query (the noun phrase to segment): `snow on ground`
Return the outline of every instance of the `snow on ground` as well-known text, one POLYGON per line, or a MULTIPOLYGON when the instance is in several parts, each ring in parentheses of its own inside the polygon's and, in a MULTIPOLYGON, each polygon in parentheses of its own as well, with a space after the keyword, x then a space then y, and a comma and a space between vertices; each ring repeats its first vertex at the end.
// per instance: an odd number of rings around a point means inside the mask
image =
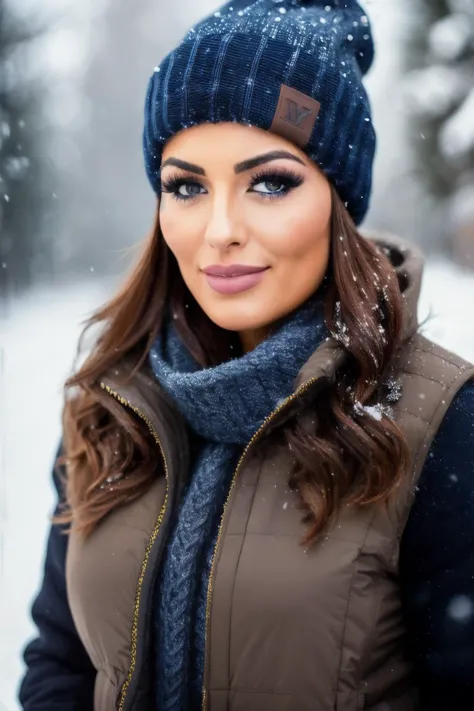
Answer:
MULTIPOLYGON (((50 467, 60 433, 61 384, 69 371, 74 354, 80 321, 107 297, 110 289, 91 282, 57 289, 43 288, 10 303, 0 325, 0 446, 1 450, 0 507, 0 711, 17 711, 16 687, 22 672, 20 651, 26 639, 35 632, 29 618, 30 601, 39 583, 49 514, 54 500, 49 477, 50 467)), ((429 263, 426 273, 420 308, 420 319, 432 315, 424 328, 425 334, 474 362, 474 328, 472 320, 464 315, 474 296, 474 275, 444 261, 429 263)))
POLYGON ((438 259, 428 262, 425 274, 420 303, 419 316, 421 322, 428 318, 427 322, 422 329, 424 334, 436 342, 457 353, 469 361, 474 362, 474 322, 471 311, 471 306, 474 302, 474 275, 471 271, 465 270, 453 263, 438 259))
POLYGON ((29 599, 38 586, 48 521, 54 498, 49 476, 51 465, 60 434, 61 387, 73 361, 80 321, 104 299, 104 290, 93 283, 56 290, 43 288, 9 304, 0 326, 0 468, 0 711, 13 711, 18 707, 15 701, 15 689, 22 670, 19 653, 24 640, 32 635, 34 630, 27 613, 29 599))

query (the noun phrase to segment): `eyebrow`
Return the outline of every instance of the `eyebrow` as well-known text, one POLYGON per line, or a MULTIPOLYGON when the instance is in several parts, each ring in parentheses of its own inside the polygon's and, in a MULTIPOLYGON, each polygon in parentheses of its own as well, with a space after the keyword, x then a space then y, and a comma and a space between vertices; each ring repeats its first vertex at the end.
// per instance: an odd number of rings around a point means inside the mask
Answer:
POLYGON ((161 169, 162 170, 169 165, 174 166, 183 170, 200 175, 205 176, 205 172, 203 168, 195 164, 172 157, 163 162, 161 169))
POLYGON ((288 151, 282 150, 275 150, 241 162, 235 165, 234 169, 236 174, 238 174, 257 167, 268 162, 280 159, 287 159, 295 161, 305 166, 304 161, 294 154, 288 151))
MULTIPOLYGON (((235 175, 252 169, 269 162, 280 159, 285 159, 292 160, 306 166, 303 160, 291 152, 283 150, 277 150, 256 156, 236 164, 234 168, 235 175)), ((161 171, 167 166, 174 166, 183 170, 202 176, 206 175, 204 168, 200 166, 174 157, 170 157, 161 165, 161 171)))

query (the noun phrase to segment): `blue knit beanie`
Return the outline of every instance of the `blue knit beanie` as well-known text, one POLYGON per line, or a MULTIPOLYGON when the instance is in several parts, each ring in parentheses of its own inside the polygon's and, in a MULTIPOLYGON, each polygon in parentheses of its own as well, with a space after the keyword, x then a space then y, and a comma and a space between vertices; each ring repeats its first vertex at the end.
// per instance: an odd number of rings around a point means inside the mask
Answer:
POLYGON ((147 174, 155 192, 160 194, 160 171, 162 148, 167 140, 184 128, 207 122, 238 122, 273 131, 289 139, 303 150, 322 170, 335 187, 356 224, 361 223, 368 209, 372 180, 372 171, 376 142, 369 101, 361 79, 373 62, 374 47, 368 18, 356 0, 233 0, 191 29, 177 48, 171 52, 155 70, 148 87, 145 110, 144 151, 147 174))

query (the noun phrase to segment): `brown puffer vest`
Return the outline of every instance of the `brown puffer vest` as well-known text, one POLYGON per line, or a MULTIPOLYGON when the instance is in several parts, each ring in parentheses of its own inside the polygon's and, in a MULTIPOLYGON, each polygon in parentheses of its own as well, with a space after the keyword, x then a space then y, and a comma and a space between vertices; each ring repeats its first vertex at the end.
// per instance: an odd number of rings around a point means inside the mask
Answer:
MULTIPOLYGON (((410 443, 415 468, 392 506, 342 511, 335 527, 317 544, 306 550, 299 544, 304 531, 296 495, 287 486, 292 463, 290 453, 282 448, 259 457, 258 441, 272 429, 279 427, 296 411, 310 406, 322 388, 336 376, 343 356, 335 341, 323 344, 301 371, 295 394, 273 413, 248 445, 237 469, 221 521, 208 592, 206 643, 206 666, 203 709, 214 711, 416 711, 418 693, 404 651, 405 631, 402 619, 398 579, 399 542, 412 505, 414 488, 432 441, 455 394, 467 380, 474 377, 474 368, 416 333, 416 312, 422 263, 418 253, 390 243, 390 251, 404 289, 408 315, 407 326, 412 336, 395 364, 403 395, 395 407, 395 417, 410 443)), ((143 371, 124 387, 114 378, 104 379, 103 388, 145 422, 157 442, 157 455, 163 458, 166 477, 160 477, 141 499, 110 514, 87 540, 71 533, 67 565, 68 598, 77 630, 97 671, 95 711, 150 711, 155 708, 151 694, 150 636, 153 590, 173 508, 190 465, 184 422, 153 380, 143 371)))

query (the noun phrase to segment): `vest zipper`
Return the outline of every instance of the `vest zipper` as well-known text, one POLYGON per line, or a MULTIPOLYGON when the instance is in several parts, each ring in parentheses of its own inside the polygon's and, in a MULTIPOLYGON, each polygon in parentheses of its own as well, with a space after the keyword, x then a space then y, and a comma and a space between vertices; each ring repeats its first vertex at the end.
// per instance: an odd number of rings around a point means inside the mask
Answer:
POLYGON ((212 587, 214 580, 217 557, 218 550, 221 542, 224 521, 235 486, 236 481, 244 460, 248 454, 249 451, 261 436, 264 431, 275 418, 283 410, 292 402, 306 392, 319 378, 312 378, 299 388, 296 392, 286 399, 267 417, 248 443, 243 452, 238 462, 232 478, 230 488, 224 506, 219 526, 217 538, 212 557, 207 594, 206 611, 205 648, 205 662, 204 679, 202 693, 202 711, 207 711, 209 703, 208 692, 207 692, 209 669, 209 651, 208 636, 210 624, 212 593, 212 587))
POLYGON ((135 671, 137 650, 139 609, 140 605, 142 588, 149 560, 151 550, 160 530, 166 511, 169 499, 169 472, 167 462, 161 442, 157 433, 150 420, 135 406, 129 401, 121 396, 111 388, 103 383, 100 383, 101 387, 121 404, 130 409, 141 419, 145 422, 157 445, 161 454, 164 467, 166 484, 164 501, 155 524, 149 541, 145 551, 145 556, 141 568, 137 585, 131 632, 131 648, 129 672, 120 692, 120 697, 118 711, 124 711, 128 691, 135 671))
POLYGON ((363 693, 359 693, 358 696, 357 710, 359 711, 363 711, 365 709, 366 705, 366 695, 363 693))

